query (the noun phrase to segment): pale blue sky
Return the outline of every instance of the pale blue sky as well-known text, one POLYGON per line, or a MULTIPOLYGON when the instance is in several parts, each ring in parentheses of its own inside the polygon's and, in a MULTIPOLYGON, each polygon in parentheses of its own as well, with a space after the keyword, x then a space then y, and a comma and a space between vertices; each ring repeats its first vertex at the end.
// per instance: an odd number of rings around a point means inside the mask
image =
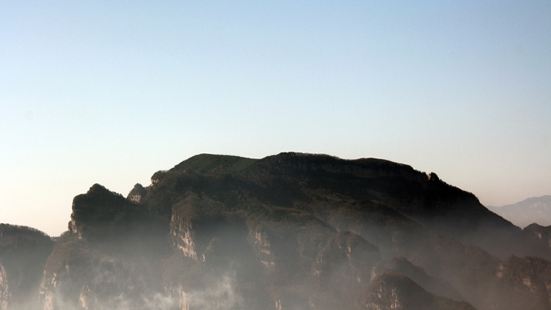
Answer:
POLYGON ((409 164, 422 171, 436 171, 444 180, 477 194, 485 204, 505 204, 533 195, 551 194, 551 0, 506 1, 194 1, 0 1, 0 222, 30 225, 56 235, 66 229, 72 198, 97 181, 125 195, 135 182, 149 183, 149 177, 157 170, 166 169, 197 153, 208 152, 260 157, 288 150, 334 154, 343 158, 380 157, 409 164))

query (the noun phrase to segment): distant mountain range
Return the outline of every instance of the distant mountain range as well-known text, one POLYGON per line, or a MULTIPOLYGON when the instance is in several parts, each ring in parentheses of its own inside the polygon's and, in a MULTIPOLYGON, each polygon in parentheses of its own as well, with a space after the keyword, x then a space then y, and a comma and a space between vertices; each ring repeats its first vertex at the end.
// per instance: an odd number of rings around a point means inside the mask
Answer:
POLYGON ((154 173, 148 186, 136 185, 126 197, 97 184, 74 198, 67 232, 54 239, 34 229, 0 224, 0 310, 101 310, 105 309, 166 310, 486 310, 551 310, 551 229, 534 224, 523 230, 486 209, 474 195, 444 182, 436 174, 417 171, 407 165, 371 158, 345 160, 330 156, 296 153, 282 153, 260 159, 203 154, 187 159, 169 170, 154 173))
POLYGON ((547 195, 545 196, 529 198, 513 204, 499 207, 489 207, 490 210, 510 221, 514 224, 520 227, 525 227, 531 224, 536 223, 543 226, 547 226, 551 225, 551 195, 547 195))

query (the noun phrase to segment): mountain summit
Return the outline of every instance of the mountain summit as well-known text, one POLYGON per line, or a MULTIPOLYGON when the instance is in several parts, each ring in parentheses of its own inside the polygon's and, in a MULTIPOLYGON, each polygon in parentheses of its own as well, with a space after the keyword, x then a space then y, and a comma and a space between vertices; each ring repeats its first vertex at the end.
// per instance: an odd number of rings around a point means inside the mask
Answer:
POLYGON ((499 207, 489 207, 492 211, 509 220, 518 226, 525 227, 533 223, 546 226, 551 225, 551 195, 547 195, 545 196, 529 198, 516 203, 499 207))
POLYGON ((261 159, 205 154, 194 156, 167 171, 155 172, 149 186, 135 185, 126 198, 96 183, 88 192, 75 197, 68 231, 55 240, 27 238, 28 229, 10 227, 8 236, 0 232, 0 309, 173 309, 188 310, 243 309, 248 310, 341 309, 345 310, 376 309, 505 309, 550 309, 551 291, 551 253, 547 240, 522 230, 483 207, 474 195, 447 184, 434 173, 419 172, 407 165, 371 158, 348 160, 326 155, 295 153, 283 153, 261 159), (29 249, 42 248, 34 256, 40 269, 27 268, 32 264, 17 257, 28 257, 29 249), (23 277, 32 283, 20 288, 18 279, 23 277))

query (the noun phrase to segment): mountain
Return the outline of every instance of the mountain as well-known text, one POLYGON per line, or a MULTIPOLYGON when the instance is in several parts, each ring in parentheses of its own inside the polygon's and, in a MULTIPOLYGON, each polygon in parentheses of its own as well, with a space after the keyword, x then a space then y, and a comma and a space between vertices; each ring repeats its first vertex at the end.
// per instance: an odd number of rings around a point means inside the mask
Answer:
POLYGON ((551 195, 529 198, 513 204, 499 207, 490 207, 491 210, 520 227, 525 227, 533 223, 536 223, 540 225, 547 226, 551 225, 551 195))
POLYGON ((39 284, 43 274, 45 262, 52 250, 54 243, 52 239, 40 231, 27 227, 0 224, 0 309, 7 309, 8 301, 12 304, 20 304, 37 303, 39 295, 39 284))
POLYGON ((434 173, 425 174, 407 165, 371 158, 345 160, 326 155, 294 153, 282 153, 261 159, 252 159, 233 156, 202 154, 188 159, 169 170, 154 173, 149 186, 135 185, 126 198, 98 184, 74 198, 68 231, 54 240, 34 231, 37 241, 34 246, 26 236, 29 229, 13 230, 16 235, 0 236, 0 309, 110 309, 257 310, 339 309, 346 310, 419 309, 478 309, 482 310, 551 309, 551 253, 548 240, 534 231, 522 230, 483 207, 474 195, 447 184, 434 173), (18 297, 21 278, 28 279, 24 297, 18 297), (15 240, 27 251, 13 251, 8 240, 15 240), (30 255, 36 260, 31 269, 26 260, 30 255))

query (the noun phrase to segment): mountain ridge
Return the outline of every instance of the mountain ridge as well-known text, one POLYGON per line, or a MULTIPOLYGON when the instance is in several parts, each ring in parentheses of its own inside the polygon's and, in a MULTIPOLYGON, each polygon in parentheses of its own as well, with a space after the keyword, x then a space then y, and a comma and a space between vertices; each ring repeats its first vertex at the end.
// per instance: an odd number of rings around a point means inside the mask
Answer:
MULTIPOLYGON (((434 173, 426 174, 406 165, 380 159, 367 158, 348 160, 327 155, 287 152, 259 159, 207 154, 193 156, 170 169, 154 173, 148 186, 136 184, 126 197, 95 183, 87 193, 74 197, 68 231, 54 241, 51 250, 41 256, 43 269, 28 274, 34 281, 24 294, 30 296, 29 309, 177 309, 182 310, 247 309, 351 309, 464 309, 549 309, 547 285, 551 285, 550 247, 540 230, 524 231, 486 209, 473 194, 447 184, 434 173)), ((20 266, 5 265, 4 250, 0 245, 0 309, 26 309, 21 300, 13 298, 11 279, 20 266)))
POLYGON ((540 196, 527 198, 518 202, 498 207, 494 206, 489 206, 488 208, 497 214, 509 220, 518 226, 524 228, 531 224, 536 223, 540 225, 547 226, 551 225, 551 195, 540 196))

